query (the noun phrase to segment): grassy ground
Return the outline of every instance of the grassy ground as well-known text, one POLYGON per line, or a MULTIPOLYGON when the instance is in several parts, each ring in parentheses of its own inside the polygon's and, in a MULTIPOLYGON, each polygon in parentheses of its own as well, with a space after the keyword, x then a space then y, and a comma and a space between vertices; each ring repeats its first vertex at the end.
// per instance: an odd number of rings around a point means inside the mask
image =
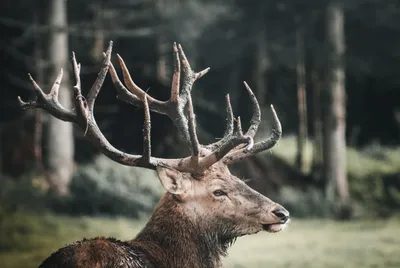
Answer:
MULTIPOLYGON (((393 219, 386 221, 357 221, 341 223, 327 220, 293 220, 287 229, 280 233, 276 234, 261 233, 256 235, 240 238, 229 251, 229 256, 225 261, 225 265, 230 268, 285 267, 321 267, 325 268, 338 267, 400 267, 400 219, 393 219)), ((18 214, 12 218, 0 220, 0 263, 2 268, 37 267, 40 262, 53 251, 66 244, 85 237, 92 237, 100 235, 116 237, 120 239, 130 239, 143 227, 143 222, 121 219, 90 218, 86 217, 74 218, 49 215, 38 216, 18 214)))

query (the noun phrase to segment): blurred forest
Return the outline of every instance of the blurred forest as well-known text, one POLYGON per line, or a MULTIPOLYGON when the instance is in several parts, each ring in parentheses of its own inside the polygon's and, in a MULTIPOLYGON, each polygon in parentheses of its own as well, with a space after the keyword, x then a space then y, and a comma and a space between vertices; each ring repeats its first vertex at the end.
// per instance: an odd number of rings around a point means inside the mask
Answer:
MULTIPOLYGON (((136 83, 154 97, 164 100, 168 99, 172 73, 172 42, 181 43, 195 70, 211 66, 211 73, 196 83, 193 96, 201 143, 208 143, 223 135, 225 118, 224 95, 230 94, 235 115, 241 115, 245 127, 251 115, 250 103, 242 81, 246 80, 255 92, 263 111, 263 121, 257 138, 262 139, 270 134, 270 104, 274 104, 283 127, 283 141, 272 152, 252 158, 234 167, 235 171, 249 180, 249 184, 266 194, 273 195, 287 191, 316 191, 320 198, 334 202, 336 196, 345 203, 371 201, 393 208, 398 201, 400 186, 399 175, 400 157, 396 154, 400 141, 400 79, 397 73, 400 62, 400 27, 400 4, 396 1, 359 0, 350 2, 305 0, 301 1, 214 1, 200 0, 48 1, 2 1, 0 23, 3 37, 0 46, 2 58, 1 117, 1 173, 16 180, 21 177, 42 177, 41 186, 60 196, 69 195, 72 179, 83 165, 89 165, 99 152, 85 140, 81 131, 39 110, 21 110, 17 96, 25 100, 35 100, 33 88, 26 73, 31 73, 35 80, 46 90, 50 88, 60 67, 65 69, 59 99, 66 108, 72 108, 71 50, 82 64, 81 76, 84 94, 90 88, 100 68, 102 55, 111 39, 114 43, 114 51, 124 57, 136 83), (382 188, 380 193, 367 193, 377 187, 382 188), (365 176, 357 174, 356 167, 364 171, 365 176), (372 165, 385 171, 370 170, 372 165)), ((102 131, 114 146, 127 152, 137 153, 141 151, 143 112, 115 98, 116 93, 108 77, 96 103, 96 118, 102 131)), ((152 118, 152 141, 153 155, 168 157, 185 156, 186 152, 168 118, 154 114, 152 118)))
MULTIPOLYGON (((135 82, 152 96, 162 100, 169 98, 173 67, 172 44, 176 41, 182 45, 193 68, 198 71, 211 66, 210 72, 196 83, 192 93, 200 142, 206 144, 223 136, 226 115, 225 96, 229 92, 235 116, 241 115, 244 129, 248 124, 253 110, 242 81, 247 82, 256 94, 262 109, 262 122, 256 139, 261 140, 271 134, 271 111, 268 105, 273 104, 282 123, 284 137, 273 150, 253 157, 235 165, 233 171, 255 189, 283 204, 295 217, 372 218, 386 218, 400 212, 400 47, 400 1, 396 0, 224 0, 4 0, 0 2, 1 56, 0 73, 2 84, 0 91, 0 226, 7 226, 4 219, 22 211, 49 211, 71 215, 120 215, 137 218, 151 212, 162 191, 154 172, 119 165, 99 154, 97 149, 84 139, 83 131, 53 117, 43 110, 22 110, 17 97, 25 101, 35 100, 36 96, 27 74, 31 74, 43 89, 48 93, 61 67, 65 71, 58 99, 64 107, 71 109, 74 80, 71 65, 72 50, 82 65, 81 74, 83 95, 88 92, 101 68, 102 56, 110 40, 114 41, 112 62, 118 53, 123 57, 135 82)), ((108 75, 95 106, 96 120, 107 139, 117 148, 126 152, 140 154, 142 150, 143 111, 117 99, 111 79, 108 75)), ((163 157, 181 157, 188 154, 170 120, 164 116, 152 113, 152 155, 163 157)), ((6 243, 0 242, 0 249, 13 247, 6 243)))

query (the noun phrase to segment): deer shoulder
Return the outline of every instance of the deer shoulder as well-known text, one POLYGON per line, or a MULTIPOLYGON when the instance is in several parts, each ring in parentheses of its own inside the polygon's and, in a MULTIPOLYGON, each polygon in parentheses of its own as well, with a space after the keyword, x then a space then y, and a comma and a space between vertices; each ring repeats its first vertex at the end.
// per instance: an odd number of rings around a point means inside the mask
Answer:
POLYGON ((130 243, 121 241, 111 238, 98 237, 91 239, 86 239, 67 245, 50 255, 39 267, 40 268, 56 267, 75 268, 100 267, 143 268, 154 268, 156 267, 149 262, 149 258, 143 253, 143 249, 130 243))

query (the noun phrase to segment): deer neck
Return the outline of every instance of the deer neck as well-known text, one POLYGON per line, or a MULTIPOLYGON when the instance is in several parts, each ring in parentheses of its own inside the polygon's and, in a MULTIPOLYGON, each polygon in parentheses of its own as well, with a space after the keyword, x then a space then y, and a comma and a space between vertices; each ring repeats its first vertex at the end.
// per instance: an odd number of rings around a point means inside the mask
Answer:
POLYGON ((226 255, 226 251, 229 243, 220 241, 216 232, 210 232, 204 223, 198 222, 202 219, 196 220, 196 216, 188 215, 182 207, 182 204, 175 200, 173 196, 167 193, 163 198, 145 227, 132 242, 140 247, 151 256, 152 260, 156 267, 166 267, 173 268, 177 267, 204 268, 213 268, 222 267, 221 262, 221 257, 226 255))

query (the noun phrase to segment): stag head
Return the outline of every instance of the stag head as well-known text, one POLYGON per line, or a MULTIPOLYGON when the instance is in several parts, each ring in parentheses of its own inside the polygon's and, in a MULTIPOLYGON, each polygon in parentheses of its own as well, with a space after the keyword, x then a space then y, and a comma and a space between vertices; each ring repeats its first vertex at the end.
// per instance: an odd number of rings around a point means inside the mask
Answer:
POLYGON ((158 170, 159 179, 166 190, 173 195, 175 200, 180 204, 180 209, 182 213, 192 218, 193 222, 200 222, 204 223, 205 233, 218 236, 221 240, 228 241, 236 237, 256 233, 263 230, 270 232, 277 232, 283 229, 289 218, 289 213, 280 205, 275 203, 271 200, 252 189, 241 180, 235 176, 231 174, 228 168, 225 164, 218 162, 208 169, 200 176, 193 177, 190 173, 182 173, 172 169, 160 168, 158 170))

